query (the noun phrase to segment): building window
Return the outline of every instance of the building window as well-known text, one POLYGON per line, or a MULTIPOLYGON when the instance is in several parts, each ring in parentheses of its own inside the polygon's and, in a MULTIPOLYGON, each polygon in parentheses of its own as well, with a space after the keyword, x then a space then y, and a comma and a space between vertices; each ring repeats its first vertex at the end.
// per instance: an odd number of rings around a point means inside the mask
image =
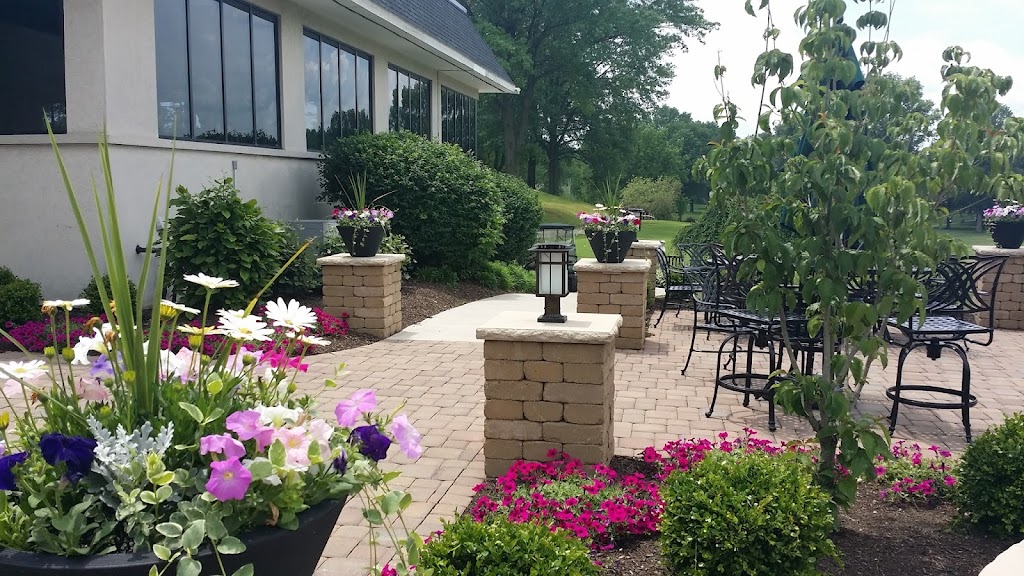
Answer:
POLYGON ((278 24, 276 16, 248 4, 231 0, 155 0, 157 88, 160 137, 271 147, 280 147, 278 73, 278 24))
POLYGON ((54 133, 67 133, 66 113, 63 0, 2 0, 0 4, 0 85, 5 86, 0 92, 0 134, 46 134, 45 120, 49 120, 54 133))
POLYGON ((338 138, 364 131, 372 131, 372 56, 307 29, 304 34, 305 124, 308 150, 322 150, 338 138))
POLYGON ((455 90, 442 86, 441 96, 442 100, 442 141, 455 144, 459 146, 468 153, 475 153, 477 146, 477 128, 476 124, 477 100, 455 90))
POLYGON ((391 91, 391 105, 389 119, 389 129, 394 132, 405 130, 411 131, 429 138, 431 134, 431 82, 427 79, 389 64, 389 84, 391 91))

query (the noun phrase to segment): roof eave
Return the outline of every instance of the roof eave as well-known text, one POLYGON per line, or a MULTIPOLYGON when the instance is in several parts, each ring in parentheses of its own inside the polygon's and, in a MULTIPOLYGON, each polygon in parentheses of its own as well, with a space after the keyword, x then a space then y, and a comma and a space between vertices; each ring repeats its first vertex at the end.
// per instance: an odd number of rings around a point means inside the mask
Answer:
MULTIPOLYGON (((369 0, 347 0, 363 11, 380 25, 449 63, 460 70, 471 75, 493 89, 489 90, 481 90, 481 92, 517 94, 521 91, 515 84, 482 67, 470 58, 408 22, 399 15, 392 12, 369 0)), ((339 0, 332 0, 337 4, 342 5, 339 0)))

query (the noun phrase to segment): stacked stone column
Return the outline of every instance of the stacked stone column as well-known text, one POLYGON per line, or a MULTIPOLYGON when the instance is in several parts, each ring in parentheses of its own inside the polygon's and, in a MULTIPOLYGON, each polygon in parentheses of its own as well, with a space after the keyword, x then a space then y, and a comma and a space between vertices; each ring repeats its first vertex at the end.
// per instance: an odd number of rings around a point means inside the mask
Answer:
POLYGON ((317 259, 322 270, 323 280, 324 311, 339 317, 343 312, 349 315, 348 322, 350 330, 384 339, 402 330, 401 297, 401 266, 405 255, 389 254, 356 258, 344 253, 317 259))
POLYGON ((618 315, 570 314, 567 324, 539 323, 535 313, 505 312, 478 329, 476 338, 484 340, 485 404, 485 473, 489 478, 504 474, 515 460, 548 461, 550 451, 563 452, 588 464, 608 464, 614 452, 614 343, 621 321, 618 315))
POLYGON ((645 261, 628 259, 620 263, 600 263, 595 259, 581 259, 575 265, 578 281, 577 312, 582 313, 616 314, 622 316, 622 323, 615 344, 617 348, 642 350, 646 337, 647 295, 647 283, 650 272, 650 265, 645 261))
POLYGON ((648 261, 650 265, 650 269, 647 284, 647 302, 648 308, 652 307, 655 297, 655 292, 658 266, 657 251, 659 248, 664 249, 664 241, 654 240, 637 240, 632 245, 627 255, 627 259, 644 259, 648 261))
MULTIPOLYGON (((974 250, 980 256, 1006 256, 1008 259, 1000 276, 995 303, 995 328, 1014 330, 1024 330, 1024 249, 1001 249, 989 246, 975 246, 974 250)), ((987 325, 988 321, 987 314, 980 314, 979 323, 987 325)), ((991 278, 985 278, 981 284, 983 290, 986 283, 991 284, 991 278)))

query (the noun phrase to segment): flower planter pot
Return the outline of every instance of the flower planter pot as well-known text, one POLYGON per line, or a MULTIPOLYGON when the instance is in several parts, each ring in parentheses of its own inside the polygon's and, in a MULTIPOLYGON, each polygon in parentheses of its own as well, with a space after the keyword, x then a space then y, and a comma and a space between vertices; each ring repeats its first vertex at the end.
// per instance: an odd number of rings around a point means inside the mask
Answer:
POLYGON ((338 225, 338 231, 346 246, 350 255, 354 257, 371 257, 376 255, 386 235, 385 229, 381 226, 375 226, 368 228, 357 228, 349 226, 344 226, 338 225))
POLYGON ((605 263, 620 263, 624 261, 632 245, 636 240, 637 236, 635 231, 620 231, 618 232, 587 232, 586 235, 598 262, 605 263))
MULTIPOLYGON (((299 515, 299 528, 294 531, 268 527, 260 527, 240 536, 247 549, 241 555, 220 555, 228 576, 245 564, 253 564, 256 576, 269 575, 312 576, 345 502, 345 500, 323 502, 299 515)), ((163 568, 164 563, 151 553, 117 554, 83 557, 65 557, 46 554, 0 549, 0 576, 147 576, 152 565, 163 568)), ((195 558, 202 563, 202 574, 221 574, 215 555, 208 547, 195 558)))
POLYGON ((1019 249, 1024 243, 1024 221, 1006 221, 993 223, 991 230, 991 236, 997 247, 1007 249, 1019 249))

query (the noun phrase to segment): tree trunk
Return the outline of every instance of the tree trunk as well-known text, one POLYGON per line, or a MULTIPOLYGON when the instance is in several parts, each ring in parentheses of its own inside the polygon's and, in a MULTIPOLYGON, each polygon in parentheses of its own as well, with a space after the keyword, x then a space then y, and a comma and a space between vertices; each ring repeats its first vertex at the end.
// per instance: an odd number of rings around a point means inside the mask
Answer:
POLYGON ((528 158, 527 175, 527 182, 528 186, 535 189, 537 186, 537 172, 538 158, 536 153, 531 153, 528 158))
POLYGON ((548 176, 547 193, 556 195, 560 195, 560 183, 561 179, 560 168, 560 147, 558 141, 551 138, 546 144, 546 152, 548 163, 548 176))
POLYGON ((984 230, 983 219, 983 215, 981 211, 977 211, 976 213, 975 232, 983 232, 984 230))

